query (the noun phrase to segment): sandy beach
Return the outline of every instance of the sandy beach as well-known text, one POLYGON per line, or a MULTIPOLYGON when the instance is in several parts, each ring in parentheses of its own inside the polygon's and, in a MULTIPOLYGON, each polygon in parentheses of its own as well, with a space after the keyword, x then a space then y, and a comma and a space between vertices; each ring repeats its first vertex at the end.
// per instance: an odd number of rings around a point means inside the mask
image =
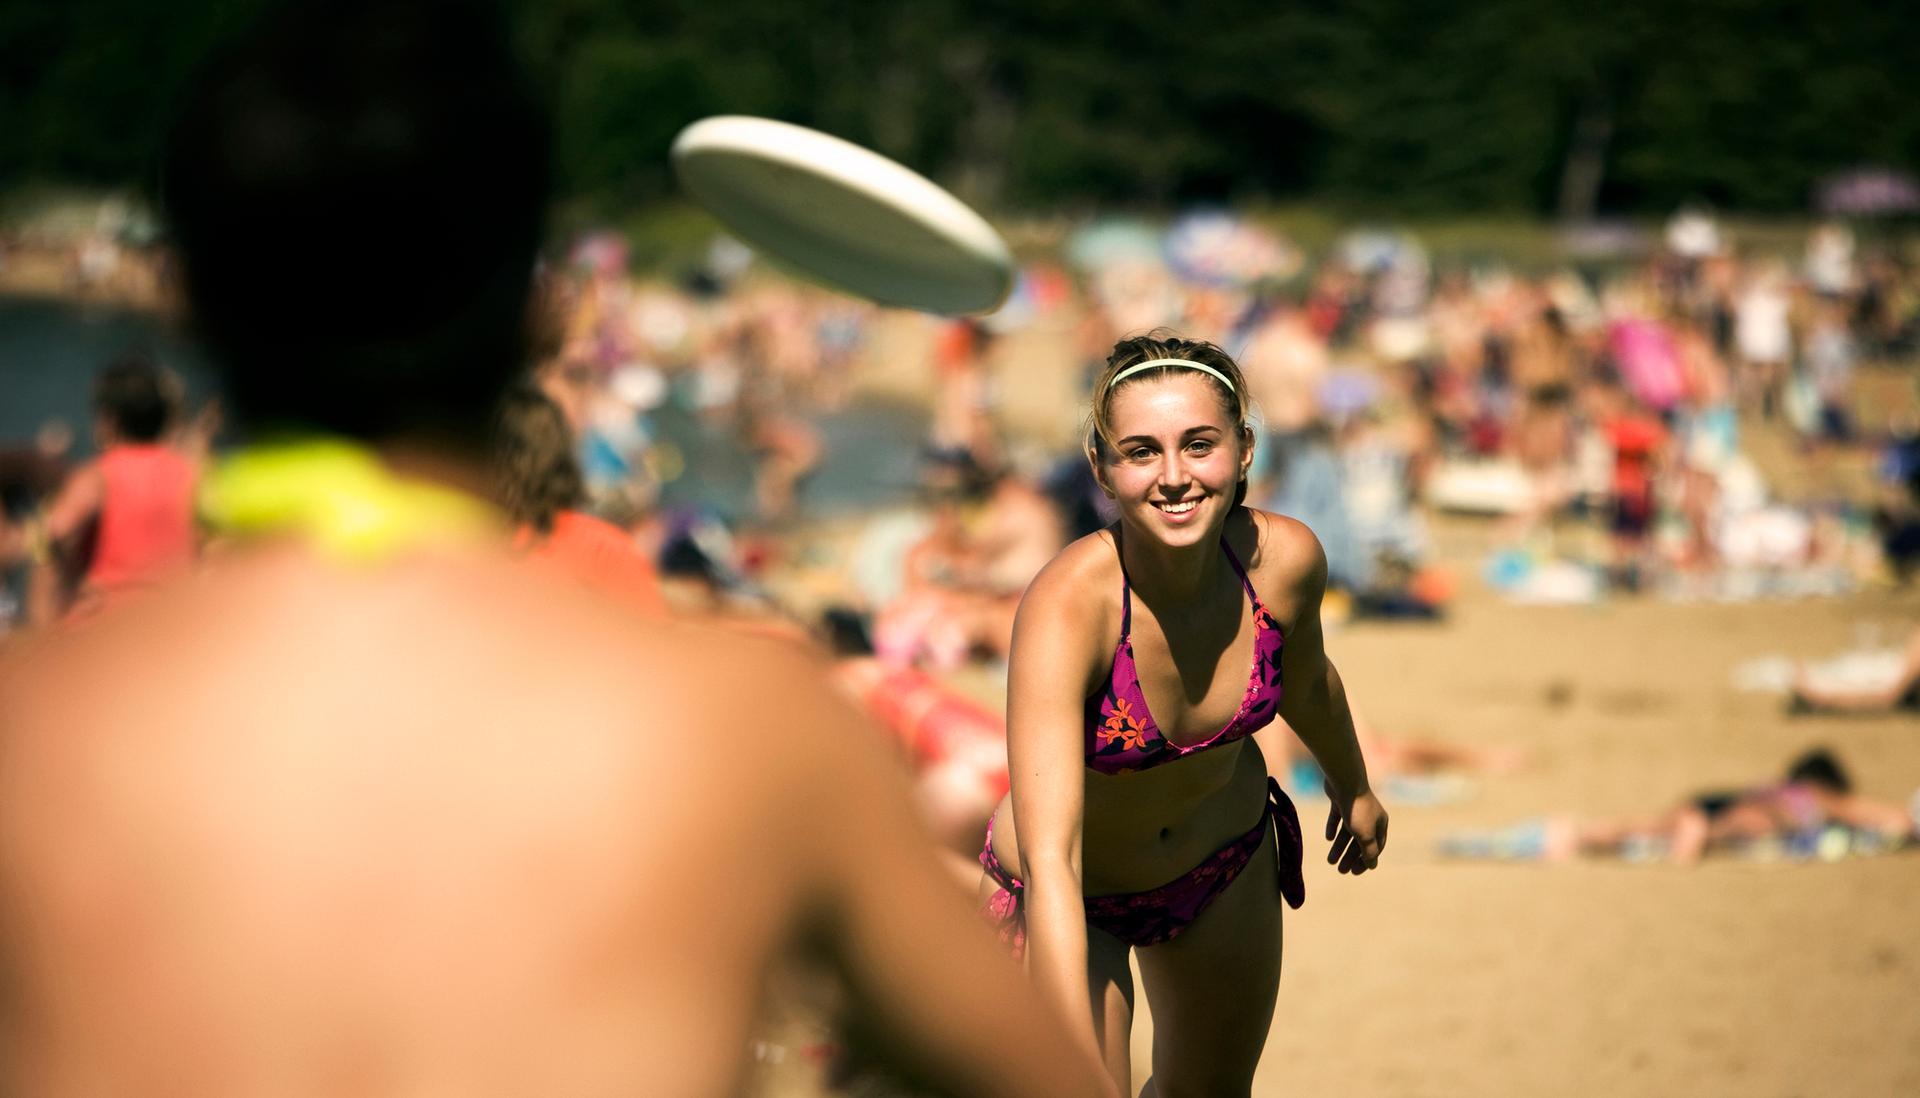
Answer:
POLYGON ((1844 720, 1786 717, 1777 696, 1734 693, 1728 679, 1736 664, 1764 654, 1823 655, 1849 646, 1857 620, 1913 622, 1920 597, 1876 591, 1840 600, 1705 606, 1636 601, 1582 609, 1525 608, 1467 599, 1448 624, 1430 630, 1357 625, 1329 642, 1343 672, 1382 726, 1462 742, 1525 747, 1533 761, 1516 774, 1479 780, 1479 795, 1446 807, 1398 807, 1384 871, 1356 881, 1310 866, 1308 906, 1290 917, 1282 998, 1256 1094, 1350 1092, 1380 1095, 1899 1095, 1920 1092, 1920 944, 1913 939, 1911 903, 1920 893, 1920 857, 1912 853, 1821 864, 1710 859, 1696 868, 1624 864, 1456 864, 1435 856, 1439 833, 1558 811, 1621 816, 1652 812, 1696 789, 1757 781, 1812 742, 1836 748, 1867 793, 1904 802, 1920 781, 1920 727, 1907 717, 1844 720))

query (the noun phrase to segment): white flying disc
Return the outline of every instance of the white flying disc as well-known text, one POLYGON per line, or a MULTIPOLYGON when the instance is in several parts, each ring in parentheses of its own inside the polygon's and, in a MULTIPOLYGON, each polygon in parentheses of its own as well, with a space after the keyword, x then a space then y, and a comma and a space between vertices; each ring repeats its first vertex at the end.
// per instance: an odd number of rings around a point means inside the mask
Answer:
POLYGON ((677 177, 689 195, 747 244, 832 286, 879 303, 948 315, 986 313, 998 307, 1011 291, 1014 275, 1013 257, 996 231, 973 210, 924 176, 868 149, 805 127, 757 117, 717 116, 691 124, 675 140, 670 154, 677 177))

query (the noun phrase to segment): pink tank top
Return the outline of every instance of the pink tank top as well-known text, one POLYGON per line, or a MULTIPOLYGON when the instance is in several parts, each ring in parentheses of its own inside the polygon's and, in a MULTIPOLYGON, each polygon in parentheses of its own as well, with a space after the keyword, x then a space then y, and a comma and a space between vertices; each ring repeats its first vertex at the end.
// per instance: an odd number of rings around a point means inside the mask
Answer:
POLYGON ((104 485, 96 545, 87 579, 90 584, 107 591, 153 582, 191 562, 195 548, 194 515, 196 468, 192 461, 163 445, 131 444, 111 447, 99 459, 98 466, 104 485))

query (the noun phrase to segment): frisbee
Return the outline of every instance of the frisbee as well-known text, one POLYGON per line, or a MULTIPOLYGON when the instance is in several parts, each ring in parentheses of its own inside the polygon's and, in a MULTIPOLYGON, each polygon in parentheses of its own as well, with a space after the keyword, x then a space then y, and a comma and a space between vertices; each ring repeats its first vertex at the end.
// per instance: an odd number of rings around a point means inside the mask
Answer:
POLYGON ((674 171, 686 193, 744 242, 764 254, 837 289, 883 304, 951 316, 991 312, 1006 299, 1014 282, 1014 262, 1004 240, 982 217, 937 184, 880 154, 816 130, 774 120, 745 116, 717 116, 691 124, 677 136, 670 153, 674 171))

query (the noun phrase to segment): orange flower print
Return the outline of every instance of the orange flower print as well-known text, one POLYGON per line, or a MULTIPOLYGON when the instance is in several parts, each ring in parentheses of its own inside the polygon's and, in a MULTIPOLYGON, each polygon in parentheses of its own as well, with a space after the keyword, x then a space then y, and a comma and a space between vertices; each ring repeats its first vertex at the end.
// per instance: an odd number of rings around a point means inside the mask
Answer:
POLYGON ((1144 731, 1132 713, 1130 702, 1126 699, 1116 699, 1103 727, 1097 732, 1103 748, 1118 740, 1124 750, 1141 750, 1145 748, 1144 731))

